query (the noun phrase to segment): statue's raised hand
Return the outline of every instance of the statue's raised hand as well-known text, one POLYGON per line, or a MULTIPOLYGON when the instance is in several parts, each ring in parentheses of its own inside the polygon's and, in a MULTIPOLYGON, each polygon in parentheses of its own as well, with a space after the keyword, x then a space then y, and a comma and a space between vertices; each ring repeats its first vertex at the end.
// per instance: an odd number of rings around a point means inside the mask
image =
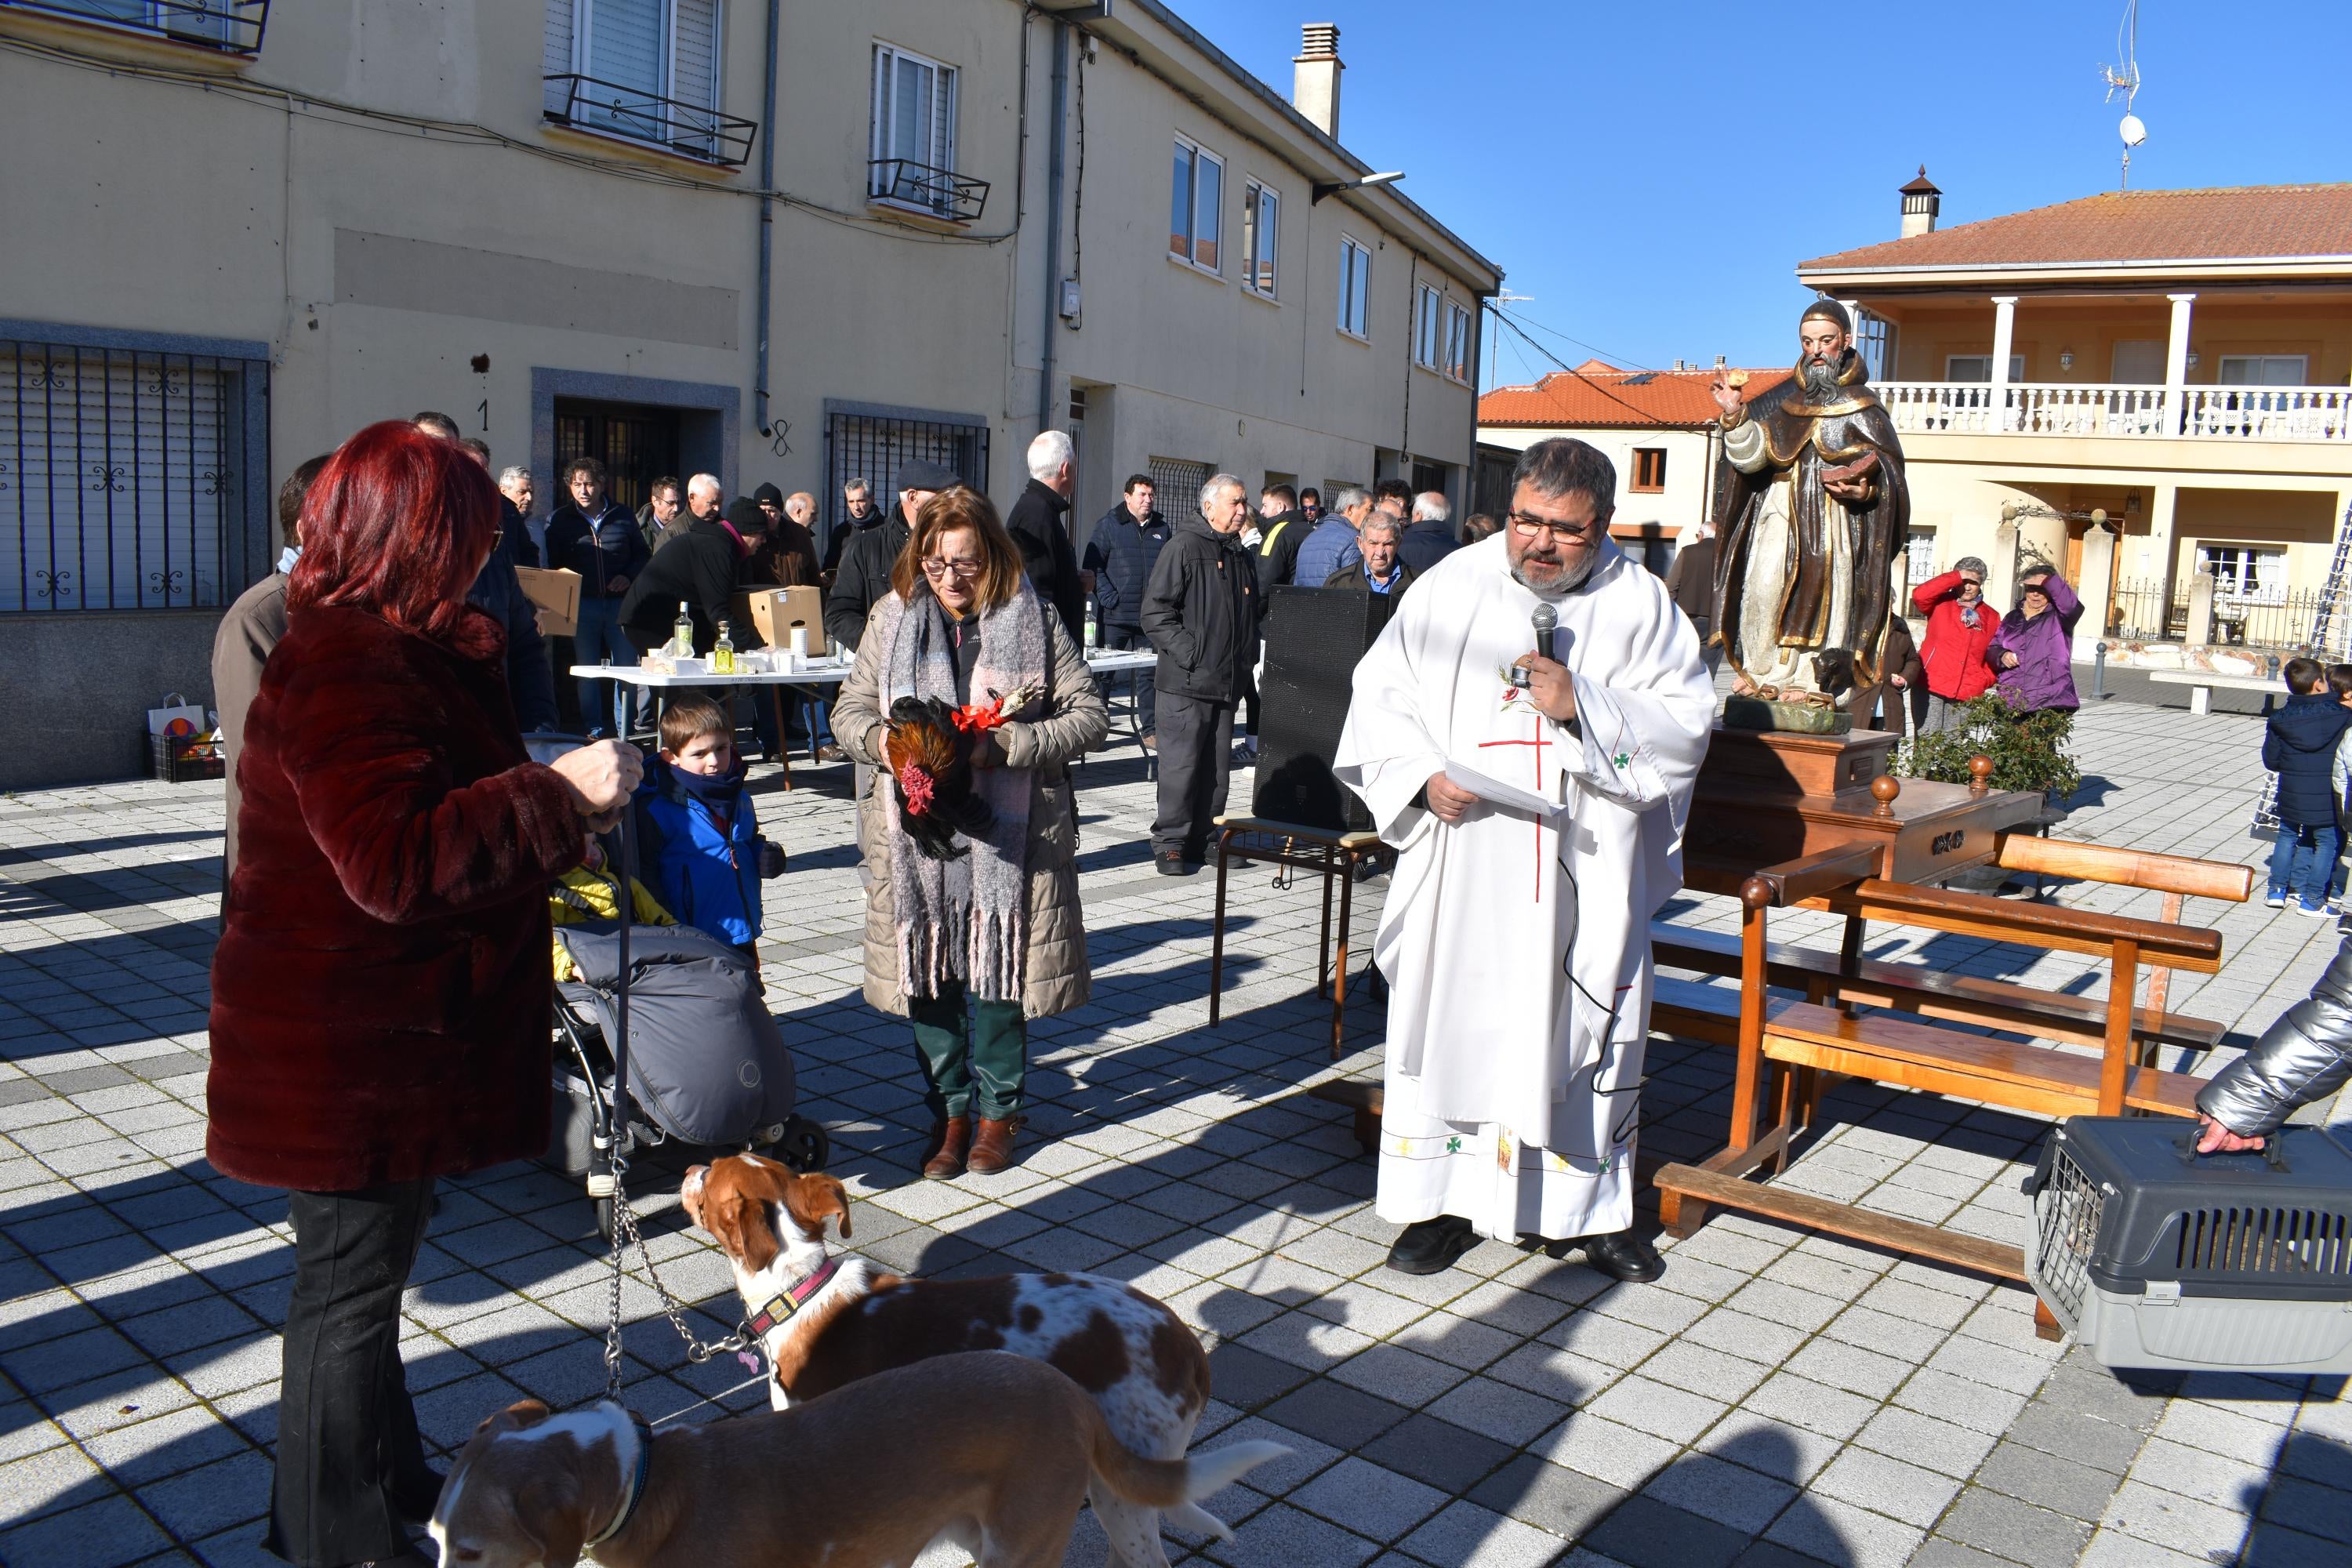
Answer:
POLYGON ((1743 400, 1741 389, 1732 379, 1733 373, 1719 371, 1708 388, 1709 394, 1721 412, 1725 414, 1733 413, 1740 407, 1743 400))

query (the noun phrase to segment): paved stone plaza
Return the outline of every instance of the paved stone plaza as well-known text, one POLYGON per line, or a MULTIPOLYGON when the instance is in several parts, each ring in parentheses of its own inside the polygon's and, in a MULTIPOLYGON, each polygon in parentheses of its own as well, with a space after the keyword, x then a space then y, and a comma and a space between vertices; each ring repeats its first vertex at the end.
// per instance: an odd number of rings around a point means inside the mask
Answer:
MULTIPOLYGON (((929 1273, 1082 1268, 1124 1278, 1175 1304, 1213 1346, 1217 1391, 1203 1440, 1270 1436, 1296 1451, 1212 1504, 1238 1531, 1204 1560, 1233 1565, 1836 1565, 2341 1563, 2352 1556, 2352 1411, 2336 1381, 2203 1376, 2123 1380, 2032 1335, 2026 1291, 1733 1215, 1672 1247, 1662 1284, 1617 1286, 1577 1262, 1486 1243, 1446 1275, 1412 1279, 1381 1267, 1392 1230, 1371 1214, 1372 1172, 1336 1110, 1301 1093, 1329 1072, 1377 1072, 1379 1008, 1351 1004, 1349 1058, 1333 1068, 1315 985, 1316 889, 1239 873, 1223 1022, 1206 1023, 1213 878, 1163 879, 1145 859, 1152 793, 1129 749, 1082 771, 1084 893, 1097 981, 1090 1007, 1033 1026, 1032 1123, 1018 1167, 996 1178, 924 1184, 912 1172, 925 1121, 908 1031, 859 1001, 861 905, 845 767, 759 799, 793 868, 769 889, 769 986, 800 1066, 803 1110, 829 1124, 855 1204, 856 1247, 887 1266, 929 1273)), ((206 966, 216 927, 220 786, 135 784, 14 795, 0 805, 0 1560, 21 1568, 261 1563, 281 1316, 291 1264, 282 1195, 219 1177, 203 1159, 206 966)), ((520 1167, 447 1184, 407 1301, 405 1356, 429 1442, 457 1445, 486 1413, 527 1394, 563 1405, 596 1393, 606 1266, 578 1186, 520 1167)), ((2017 1243, 2026 1222, 2016 1183, 2043 1129, 2028 1118, 1848 1085, 1789 1180, 1811 1191, 2017 1243)), ((2260 721, 2111 703, 2084 718, 2077 752, 2089 784, 2067 836, 2236 861, 2263 855, 2244 826, 2259 773, 2260 721)), ((2174 980, 2175 1005, 2252 1036, 2307 988, 2335 948, 2334 926, 2256 903, 2190 910, 2225 933, 2225 969, 2174 980)), ((698 1420, 764 1403, 733 1359, 693 1369, 636 1280, 626 1294, 633 1404, 651 1416, 698 1420)), ((1654 1041, 1644 1152, 1695 1158, 1721 1144, 1729 1093, 1727 1053, 1654 1041)), ((738 1314, 721 1261, 677 1213, 675 1162, 657 1152, 636 1170, 655 1257, 713 1334, 738 1314)), ((1923 947, 1937 965, 2096 990, 2079 960, 1940 937, 1923 947)), ((2063 901, 2155 916, 2157 895, 2066 887, 2063 901)), ((1686 899, 1677 918, 1728 925, 1727 902, 1686 899)), ((1358 905, 1360 956, 1382 883, 1358 905)), ((1099 1554, 1083 1520, 1074 1561, 1099 1554)))

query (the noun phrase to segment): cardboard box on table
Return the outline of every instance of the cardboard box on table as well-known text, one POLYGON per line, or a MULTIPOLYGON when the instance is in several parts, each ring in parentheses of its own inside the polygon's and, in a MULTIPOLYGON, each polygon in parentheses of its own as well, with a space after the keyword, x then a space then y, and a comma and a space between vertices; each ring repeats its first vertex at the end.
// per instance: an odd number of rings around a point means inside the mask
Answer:
POLYGON ((576 634, 582 580, 578 574, 569 569, 543 569, 519 565, 515 569, 525 595, 536 607, 537 623, 542 637, 570 637, 576 634))
POLYGON ((790 648, 793 630, 804 626, 808 635, 806 651, 811 657, 825 657, 830 651, 823 623, 823 590, 815 586, 804 585, 737 593, 733 606, 739 623, 755 631, 764 646, 778 649, 790 648))

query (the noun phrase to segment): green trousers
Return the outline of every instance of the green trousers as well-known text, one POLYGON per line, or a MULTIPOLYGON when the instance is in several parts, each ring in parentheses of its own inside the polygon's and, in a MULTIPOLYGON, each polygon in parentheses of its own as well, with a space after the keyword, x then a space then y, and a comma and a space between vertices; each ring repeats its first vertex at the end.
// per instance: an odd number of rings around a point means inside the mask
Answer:
POLYGON ((1020 1004, 1013 1001, 969 1001, 961 981, 943 982, 937 996, 911 1001, 910 1018, 928 1087, 927 1102, 935 1120, 971 1115, 992 1120, 1010 1119, 1021 1110, 1025 1067, 1025 1021, 1020 1004))

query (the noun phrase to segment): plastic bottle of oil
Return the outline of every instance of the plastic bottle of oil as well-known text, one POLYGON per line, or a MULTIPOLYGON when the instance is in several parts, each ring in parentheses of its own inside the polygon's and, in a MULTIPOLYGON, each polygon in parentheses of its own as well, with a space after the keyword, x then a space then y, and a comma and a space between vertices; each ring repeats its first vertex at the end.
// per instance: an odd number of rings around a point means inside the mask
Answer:
POLYGON ((717 623, 717 632, 711 653, 711 673, 719 675, 731 675, 737 673, 735 649, 731 638, 729 622, 722 620, 717 623))

